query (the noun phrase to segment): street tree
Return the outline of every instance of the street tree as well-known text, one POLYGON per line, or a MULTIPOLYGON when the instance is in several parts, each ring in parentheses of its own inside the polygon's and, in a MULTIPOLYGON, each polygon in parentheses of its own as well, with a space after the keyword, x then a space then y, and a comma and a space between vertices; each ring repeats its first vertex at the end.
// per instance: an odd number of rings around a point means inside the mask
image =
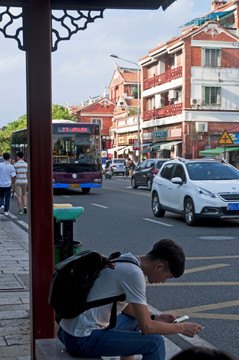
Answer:
MULTIPOLYGON (((23 115, 17 120, 13 122, 2 128, 2 130, 0 133, 0 154, 2 154, 5 152, 9 152, 10 154, 11 148, 11 142, 12 132, 15 131, 26 128, 27 126, 27 114, 23 115)), ((55 104, 53 105, 52 106, 52 119, 64 119, 69 120, 76 121, 76 117, 69 114, 69 111, 64 106, 55 104)))

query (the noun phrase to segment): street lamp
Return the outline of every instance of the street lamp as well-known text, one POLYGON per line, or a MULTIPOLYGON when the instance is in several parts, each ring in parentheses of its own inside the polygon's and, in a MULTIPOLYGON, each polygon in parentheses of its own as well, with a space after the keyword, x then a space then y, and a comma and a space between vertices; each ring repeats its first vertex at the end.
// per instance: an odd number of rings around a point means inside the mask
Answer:
POLYGON ((138 99, 137 104, 137 110, 138 128, 138 162, 140 162, 141 156, 141 150, 140 133, 140 111, 139 102, 140 84, 139 77, 140 69, 138 63, 130 61, 126 59, 120 57, 114 54, 110 54, 110 58, 111 57, 125 61, 129 63, 131 63, 137 66, 137 80, 138 84, 137 99, 138 99))

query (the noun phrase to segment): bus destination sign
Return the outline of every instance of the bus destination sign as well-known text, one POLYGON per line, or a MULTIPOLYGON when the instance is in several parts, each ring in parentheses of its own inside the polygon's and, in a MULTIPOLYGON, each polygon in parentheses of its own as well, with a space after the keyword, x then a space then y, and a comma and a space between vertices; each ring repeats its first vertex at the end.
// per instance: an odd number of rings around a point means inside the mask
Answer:
POLYGON ((63 126, 65 127, 57 127, 57 132, 60 133, 88 133, 89 131, 90 130, 86 127, 69 127, 63 126))

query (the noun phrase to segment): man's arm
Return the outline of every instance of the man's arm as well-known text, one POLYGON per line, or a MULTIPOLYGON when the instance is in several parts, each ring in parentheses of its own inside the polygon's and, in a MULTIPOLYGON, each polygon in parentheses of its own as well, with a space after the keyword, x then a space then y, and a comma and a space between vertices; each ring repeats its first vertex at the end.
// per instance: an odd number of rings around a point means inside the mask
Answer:
POLYGON ((201 327, 199 324, 186 322, 184 323, 167 323, 160 320, 160 315, 158 319, 154 320, 151 319, 151 314, 148 309, 146 305, 138 304, 130 304, 124 309, 123 313, 132 317, 135 317, 143 334, 157 334, 166 335, 180 333, 186 336, 193 337, 200 331, 201 327))
MULTIPOLYGON (((173 321, 177 318, 173 315, 168 313, 156 314, 152 312, 148 312, 150 313, 150 317, 154 316, 154 320, 160 321, 168 323, 173 323, 173 321)), ((126 308, 123 311, 123 313, 134 318, 135 318, 135 316, 132 305, 130 304, 128 304, 126 308)))
POLYGON ((10 185, 13 187, 15 187, 15 184, 16 176, 12 176, 14 177, 11 177, 12 184, 10 185))

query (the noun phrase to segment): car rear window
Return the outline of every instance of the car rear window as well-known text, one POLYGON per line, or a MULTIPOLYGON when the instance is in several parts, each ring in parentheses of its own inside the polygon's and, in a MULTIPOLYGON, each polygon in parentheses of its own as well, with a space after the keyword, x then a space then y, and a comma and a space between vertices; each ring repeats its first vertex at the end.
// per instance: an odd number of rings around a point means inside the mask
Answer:
POLYGON ((112 162, 116 164, 124 164, 124 160, 120 159, 114 159, 112 162))
POLYGON ((232 180, 239 179, 239 171, 235 168, 229 165, 224 164, 215 162, 215 163, 210 162, 206 162, 200 163, 201 162, 197 162, 195 163, 187 164, 186 166, 191 180, 232 180))

